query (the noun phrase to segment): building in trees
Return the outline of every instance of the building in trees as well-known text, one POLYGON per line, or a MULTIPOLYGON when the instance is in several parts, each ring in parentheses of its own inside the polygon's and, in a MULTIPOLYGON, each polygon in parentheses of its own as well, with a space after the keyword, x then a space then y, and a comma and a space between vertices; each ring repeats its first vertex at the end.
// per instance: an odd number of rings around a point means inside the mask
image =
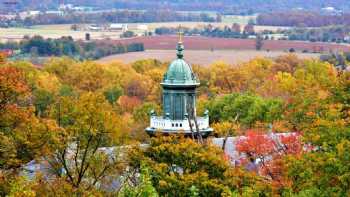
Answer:
POLYGON ((186 135, 199 136, 206 136, 214 130, 209 127, 209 116, 207 111, 203 117, 197 117, 196 110, 196 89, 200 84, 199 80, 192 70, 191 66, 183 59, 184 47, 181 36, 183 34, 179 32, 179 41, 177 45, 177 58, 170 64, 161 84, 163 89, 163 112, 162 116, 158 116, 152 110, 151 114, 150 125, 146 130, 147 134, 153 135, 158 132, 166 134, 183 133, 186 135))

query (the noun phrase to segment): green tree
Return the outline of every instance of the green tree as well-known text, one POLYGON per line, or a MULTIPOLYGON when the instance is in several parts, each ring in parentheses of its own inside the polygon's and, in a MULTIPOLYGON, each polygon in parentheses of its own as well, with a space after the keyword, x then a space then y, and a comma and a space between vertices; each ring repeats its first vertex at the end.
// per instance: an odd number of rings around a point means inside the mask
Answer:
POLYGON ((211 120, 214 122, 223 121, 232 121, 238 116, 237 121, 243 125, 241 126, 251 127, 259 121, 260 122, 270 123, 281 119, 283 111, 283 102, 278 99, 265 99, 261 97, 250 94, 232 94, 219 97, 208 102, 207 107, 210 113, 211 120))
POLYGON ((195 193, 199 196, 205 196, 209 195, 216 196, 221 196, 223 195, 230 196, 234 190, 241 195, 242 188, 252 188, 257 193, 269 193, 269 189, 260 178, 248 172, 244 172, 240 169, 231 167, 228 161, 224 159, 223 152, 218 148, 211 145, 205 145, 199 144, 192 140, 174 136, 165 137, 152 138, 150 145, 144 149, 137 148, 130 152, 130 166, 139 169, 144 164, 150 171, 152 185, 160 196, 166 195, 173 196, 190 196, 195 193))
MULTIPOLYGON (((149 169, 143 165, 141 165, 140 173, 140 177, 138 179, 137 184, 132 184, 132 182, 127 179, 125 181, 118 195, 118 196, 123 197, 155 197, 159 196, 152 184, 149 169)), ((135 175, 134 173, 133 176, 135 175)))
POLYGON ((52 104, 54 101, 54 95, 48 91, 43 89, 38 89, 34 91, 33 92, 33 96, 35 97, 34 104, 34 105, 36 109, 36 115, 40 117, 45 116, 45 113, 50 104, 52 104))
POLYGON ((119 99, 119 97, 123 95, 123 89, 119 87, 113 87, 111 88, 106 90, 104 93, 105 98, 107 99, 110 104, 115 104, 118 99, 119 99))

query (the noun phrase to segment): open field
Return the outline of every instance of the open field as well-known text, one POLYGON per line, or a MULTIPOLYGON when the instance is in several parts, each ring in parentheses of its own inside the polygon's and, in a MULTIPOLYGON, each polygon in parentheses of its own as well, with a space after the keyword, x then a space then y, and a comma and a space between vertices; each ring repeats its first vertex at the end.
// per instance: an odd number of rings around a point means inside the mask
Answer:
MULTIPOLYGON (((34 26, 30 28, 0 28, 0 41, 14 40, 18 40, 22 39, 26 35, 31 36, 36 35, 40 35, 46 38, 59 38, 63 36, 71 36, 75 39, 84 39, 85 33, 89 32, 92 39, 101 39, 108 38, 115 39, 119 38, 121 32, 115 32, 103 31, 99 32, 89 31, 72 31, 70 28, 72 24, 66 24, 62 25, 46 25, 34 26)), ((150 23, 132 23, 128 24, 130 30, 137 32, 137 25, 144 24, 148 26, 148 31, 153 31, 159 27, 172 27, 176 28, 180 25, 184 27, 193 28, 197 27, 199 28, 209 24, 211 24, 215 27, 219 27, 232 26, 233 22, 236 22, 241 24, 245 24, 249 18, 241 18, 236 16, 232 16, 224 20, 224 22, 218 23, 194 22, 172 22, 150 23)), ((285 29, 289 27, 286 27, 260 26, 255 26, 256 31, 270 30, 285 29)))
MULTIPOLYGON (((14 40, 18 40, 22 39, 25 35, 32 36, 36 35, 40 35, 46 38, 59 38, 63 36, 71 36, 75 39, 84 39, 85 37, 85 31, 73 31, 70 29, 71 25, 44 25, 42 26, 35 26, 31 28, 0 28, 0 41, 14 40)), ((91 36, 92 39, 99 39, 110 38, 115 39, 119 38, 120 34, 120 32, 89 32, 91 36)))
MULTIPOLYGON (((185 48, 195 50, 230 50, 234 49, 255 50, 255 39, 243 39, 221 38, 216 38, 197 36, 190 36, 184 38, 185 48)), ((350 51, 350 45, 344 44, 325 43, 319 42, 294 41, 274 40, 267 40, 263 42, 263 50, 278 51, 287 51, 292 48, 298 51, 318 52, 339 51, 350 51)), ((152 36, 150 37, 138 37, 127 39, 116 40, 113 42, 118 43, 126 44, 133 43, 144 43, 145 49, 174 49, 178 40, 177 36, 152 36)))
POLYGON ((222 18, 222 22, 229 23, 237 23, 242 25, 249 24, 247 23, 251 20, 255 21, 257 17, 257 15, 244 16, 236 15, 223 15, 222 18))
MULTIPOLYGON (((234 22, 241 23, 239 24, 244 25, 247 19, 238 19, 238 18, 233 20, 231 19, 224 20, 223 22, 210 22, 212 23, 206 22, 168 22, 148 23, 133 23, 128 26, 132 29, 134 25, 143 24, 148 25, 149 30, 152 31, 159 27, 172 27, 177 28, 180 24, 182 27, 193 28, 198 27, 202 27, 210 24, 214 26, 215 27, 219 27, 224 28, 225 26, 229 26, 231 27, 234 22)), ((275 31, 279 29, 288 29, 291 27, 275 26, 254 26, 255 30, 258 32, 265 30, 268 30, 275 31)))
MULTIPOLYGON (((197 64, 207 66, 218 61, 223 61, 230 64, 236 64, 248 61, 256 57, 263 57, 274 58, 283 55, 288 54, 287 52, 277 51, 273 51, 269 52, 265 51, 245 50, 217 50, 213 51, 207 50, 185 50, 184 56, 187 61, 192 64, 197 64)), ((149 50, 142 52, 135 52, 123 54, 114 55, 103 58, 96 62, 105 63, 116 61, 119 61, 127 63, 131 63, 138 60, 143 59, 157 59, 164 62, 173 60, 176 56, 176 52, 174 48, 174 50, 149 50)), ((301 58, 318 58, 320 54, 312 53, 295 53, 301 58)))

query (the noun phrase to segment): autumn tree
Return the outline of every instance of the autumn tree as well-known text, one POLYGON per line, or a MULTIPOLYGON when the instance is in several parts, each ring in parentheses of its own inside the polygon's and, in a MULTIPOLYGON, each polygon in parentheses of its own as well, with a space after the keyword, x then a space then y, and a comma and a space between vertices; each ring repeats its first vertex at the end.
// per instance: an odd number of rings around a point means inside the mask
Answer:
POLYGON ((131 164, 134 168, 139 169, 142 163, 150 170, 152 184, 160 196, 164 195, 179 196, 191 196, 195 192, 199 196, 205 196, 209 194, 214 196, 239 194, 253 188, 256 193, 265 194, 269 194, 269 189, 262 180, 250 173, 244 173, 238 168, 232 168, 228 162, 224 157, 223 152, 218 148, 211 145, 203 145, 189 139, 173 136, 163 137, 152 138, 150 146, 142 150, 138 148, 131 153, 131 164))
POLYGON ((21 167, 21 165, 34 159, 43 149, 47 142, 47 138, 51 135, 51 131, 55 130, 56 126, 54 122, 49 120, 42 120, 37 118, 34 113, 33 106, 30 105, 29 99, 31 95, 30 90, 25 77, 23 71, 17 68, 11 67, 0 67, 0 135, 1 139, 0 141, 1 145, 0 154, 2 155, 1 166, 2 169, 11 169, 21 167))
POLYGON ((30 99, 32 95, 30 91, 31 89, 28 84, 27 79, 23 70, 19 68, 6 66, 4 67, 0 67, 0 159, 0 186, 0 195, 5 195, 9 192, 8 188, 12 180, 16 179, 23 166, 29 162, 50 153, 48 145, 54 139, 56 134, 59 129, 55 121, 45 119, 41 119, 35 116, 34 109, 30 99))
POLYGON ((232 82, 233 68, 233 67, 223 62, 216 62, 210 66, 210 72, 208 71, 210 73, 209 76, 202 76, 204 77, 200 79, 202 80, 206 80, 204 79, 209 77, 208 82, 210 86, 209 88, 210 92, 215 94, 222 93, 230 93, 234 91, 235 89, 235 85, 233 80, 232 82))
POLYGON ((47 61, 43 66, 45 71, 49 73, 54 74, 56 77, 61 79, 64 80, 68 70, 70 66, 74 66, 77 62, 72 59, 64 57, 65 58, 52 58, 47 61))
POLYGON ((0 52, 0 64, 4 64, 6 62, 6 58, 7 58, 6 54, 2 52, 0 52))
POLYGON ((218 137, 222 137, 224 138, 223 142, 222 149, 225 150, 227 141, 229 137, 238 136, 236 135, 240 134, 240 126, 237 122, 239 116, 237 115, 234 120, 228 121, 218 122, 213 124, 212 127, 213 128, 215 133, 214 135, 218 137))
POLYGON ((292 181, 288 191, 291 193, 295 193, 301 195, 309 194, 312 196, 328 196, 332 195, 339 196, 345 196, 350 194, 349 185, 350 187, 349 176, 350 169, 348 164, 349 160, 350 143, 349 136, 349 126, 342 125, 340 121, 332 122, 323 120, 318 122, 316 127, 311 130, 307 130, 306 133, 311 132, 306 138, 307 141, 311 142, 312 148, 309 152, 304 154, 300 157, 288 157, 286 161, 286 167, 287 177, 292 181))
POLYGON ((80 192, 101 186, 111 185, 111 181, 119 176, 122 169, 120 154, 118 146, 125 141, 125 134, 126 130, 124 130, 122 120, 113 112, 112 107, 108 104, 103 95, 97 94, 87 93, 82 95, 77 99, 73 99, 68 97, 60 98, 54 106, 52 110, 52 116, 57 122, 62 129, 59 136, 59 143, 51 145, 52 150, 55 150, 52 156, 46 157, 56 177, 64 180, 77 190, 75 192, 80 192))
POLYGON ((248 170, 254 170, 262 176, 266 178, 271 181, 271 185, 274 186, 275 192, 278 193, 281 188, 287 187, 290 185, 290 181, 285 175, 286 166, 284 162, 283 163, 283 158, 290 155, 297 156, 301 155, 302 151, 302 144, 301 139, 299 134, 295 133, 286 133, 277 135, 273 133, 265 133, 257 131, 248 131, 244 137, 240 137, 236 143, 236 149, 241 153, 245 153, 245 159, 243 159, 241 165, 245 165, 248 170), (252 166, 257 165, 257 170, 252 166))

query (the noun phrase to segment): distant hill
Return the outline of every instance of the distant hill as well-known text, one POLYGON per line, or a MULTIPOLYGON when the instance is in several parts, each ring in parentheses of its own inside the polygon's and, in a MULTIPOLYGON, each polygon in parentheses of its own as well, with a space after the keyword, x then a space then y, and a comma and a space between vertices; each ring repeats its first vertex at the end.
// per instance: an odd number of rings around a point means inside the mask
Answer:
MULTIPOLYGON (((81 6, 92 6, 104 9, 118 8, 133 9, 165 9, 195 11, 217 11, 238 14, 247 14, 255 12, 266 12, 287 10, 294 9, 318 10, 325 7, 333 7, 340 10, 350 10, 350 0, 190 0, 192 1, 184 0, 63 0, 66 3, 70 3, 81 6)), ((16 0, 19 2, 18 9, 41 9, 41 10, 57 8, 58 5, 62 0, 16 0)), ((1 3, 0 7, 4 8, 4 4, 1 3)), ((9 0, 0 0, 0 2, 4 2, 9 0)))

